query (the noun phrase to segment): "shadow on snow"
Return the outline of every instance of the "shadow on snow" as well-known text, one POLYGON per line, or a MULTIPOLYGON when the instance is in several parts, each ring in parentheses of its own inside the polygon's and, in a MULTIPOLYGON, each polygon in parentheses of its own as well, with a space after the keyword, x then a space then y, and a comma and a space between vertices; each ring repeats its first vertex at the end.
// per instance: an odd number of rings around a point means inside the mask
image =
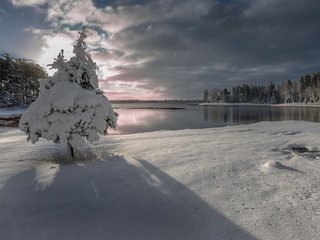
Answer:
POLYGON ((81 165, 69 164, 60 165, 53 182, 44 189, 38 188, 35 179, 36 173, 34 169, 19 173, 8 180, 0 191, 0 239, 48 239, 65 239, 92 240, 97 239, 124 240, 155 240, 172 239, 176 240, 233 239, 253 239, 255 238, 214 209, 183 185, 153 165, 143 159, 127 160, 119 156, 112 156, 106 161, 99 161, 87 163, 81 165))

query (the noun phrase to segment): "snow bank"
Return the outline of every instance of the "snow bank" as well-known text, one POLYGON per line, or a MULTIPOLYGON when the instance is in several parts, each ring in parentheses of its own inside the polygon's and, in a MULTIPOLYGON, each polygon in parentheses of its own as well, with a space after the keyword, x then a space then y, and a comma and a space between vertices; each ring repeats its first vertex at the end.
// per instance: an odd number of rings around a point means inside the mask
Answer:
POLYGON ((0 127, 5 126, 18 126, 20 117, 25 110, 26 109, 21 108, 17 109, 13 108, 0 108, 0 127))
POLYGON ((226 105, 227 106, 229 105, 234 106, 232 105, 237 106, 268 106, 273 104, 267 104, 251 103, 221 103, 213 102, 211 103, 201 103, 198 105, 207 106, 218 106, 222 105, 222 106, 226 105))
POLYGON ((76 164, 61 164, 67 151, 62 145, 41 141, 34 146, 25 142, 23 134, 18 129, 0 128, 0 239, 156 239, 320 239, 320 186, 320 168, 319 123, 286 121, 288 122, 266 122, 249 125, 210 129, 169 131, 102 137, 100 142, 91 145, 91 150, 78 153, 78 157, 92 159, 97 161, 81 161, 76 164))
POLYGON ((281 104, 274 104, 270 106, 279 107, 316 107, 316 108, 318 107, 319 109, 320 105, 319 103, 285 103, 281 104))
POLYGON ((0 108, 0 117, 13 116, 21 116, 22 114, 26 109, 24 108, 0 108))

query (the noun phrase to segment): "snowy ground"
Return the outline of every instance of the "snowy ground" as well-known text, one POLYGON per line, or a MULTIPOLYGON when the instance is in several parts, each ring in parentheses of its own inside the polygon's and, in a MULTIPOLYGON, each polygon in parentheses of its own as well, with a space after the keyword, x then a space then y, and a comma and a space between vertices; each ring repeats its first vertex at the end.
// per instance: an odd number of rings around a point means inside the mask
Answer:
POLYGON ((78 154, 80 159, 88 158, 93 160, 81 161, 76 164, 61 163, 66 152, 65 147, 48 142, 40 142, 35 145, 25 142, 25 136, 18 129, 0 127, 0 239, 42 239, 117 239, 161 240, 243 239, 320 239, 320 164, 319 123, 286 121, 288 122, 266 122, 249 125, 211 129, 167 131, 127 135, 106 136, 99 142, 78 154))
POLYGON ((21 116, 21 114, 27 109, 25 108, 0 108, 0 117, 13 116, 17 116, 17 115, 21 116))
POLYGON ((20 118, 22 114, 25 110, 25 108, 0 108, 0 127, 5 126, 17 126, 20 118))

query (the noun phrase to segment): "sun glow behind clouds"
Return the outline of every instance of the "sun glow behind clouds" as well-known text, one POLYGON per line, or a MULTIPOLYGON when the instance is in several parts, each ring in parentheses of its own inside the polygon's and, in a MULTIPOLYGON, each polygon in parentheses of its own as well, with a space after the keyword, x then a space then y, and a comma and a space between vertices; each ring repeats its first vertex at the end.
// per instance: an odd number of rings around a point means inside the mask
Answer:
MULTIPOLYGON (((134 99, 143 100, 166 99, 165 92, 165 88, 161 87, 157 87, 155 88, 151 85, 150 80, 140 79, 142 80, 130 79, 121 75, 122 71, 133 62, 133 60, 120 54, 116 54, 111 51, 105 53, 94 50, 92 51, 99 41, 94 34, 93 39, 88 38, 88 51, 92 56, 98 67, 97 74, 99 78, 100 88, 105 92, 109 99, 113 100, 134 99)), ((73 45, 77 35, 77 31, 69 33, 58 33, 54 34, 45 32, 38 31, 33 29, 33 33, 38 35, 42 40, 45 43, 41 49, 41 53, 37 61, 48 70, 49 75, 53 75, 56 69, 50 69, 47 65, 52 63, 59 53, 61 49, 63 49, 65 58, 68 59, 73 56, 73 45)), ((144 63, 138 60, 139 65, 144 63)))
POLYGON ((53 36, 49 35, 45 35, 43 36, 43 40, 46 44, 42 47, 40 56, 39 57, 38 61, 41 65, 46 66, 46 70, 48 71, 49 75, 51 75, 57 70, 55 69, 51 69, 46 65, 53 63, 54 59, 58 56, 59 52, 63 49, 65 58, 68 59, 73 55, 73 45, 74 39, 73 39, 69 36, 65 34, 58 34, 53 36))
POLYGON ((149 84, 148 81, 131 81, 129 82, 125 81, 118 80, 106 83, 105 83, 101 85, 102 90, 104 90, 109 99, 114 100, 132 99, 143 100, 154 100, 156 99, 161 100, 165 100, 166 98, 166 94, 165 96, 166 89, 165 89, 161 87, 156 88, 152 88, 151 86, 148 87, 149 84))
POLYGON ((151 53, 146 54, 131 47, 129 45, 139 40, 139 38, 130 39, 125 30, 129 26, 137 26, 145 21, 144 15, 149 19, 156 19, 153 13, 149 13, 149 8, 154 6, 147 4, 145 7, 141 6, 125 6, 115 7, 107 6, 103 8, 99 8, 93 4, 92 0, 75 1, 67 0, 51 1, 45 0, 33 0, 30 4, 25 0, 11 0, 12 4, 18 6, 37 6, 48 1, 46 8, 47 13, 46 20, 50 22, 52 29, 45 29, 35 28, 31 26, 24 30, 30 32, 43 43, 39 49, 40 53, 35 60, 45 67, 49 75, 53 75, 56 70, 46 66, 52 63, 59 53, 61 49, 64 49, 64 55, 67 60, 72 56, 73 45, 79 31, 83 25, 87 25, 92 34, 87 40, 88 47, 88 51, 99 68, 97 72, 101 89, 105 91, 109 99, 137 99, 141 100, 162 99, 167 99, 165 92, 166 89, 159 84, 155 84, 152 78, 145 76, 148 71, 139 71, 155 58, 151 53))

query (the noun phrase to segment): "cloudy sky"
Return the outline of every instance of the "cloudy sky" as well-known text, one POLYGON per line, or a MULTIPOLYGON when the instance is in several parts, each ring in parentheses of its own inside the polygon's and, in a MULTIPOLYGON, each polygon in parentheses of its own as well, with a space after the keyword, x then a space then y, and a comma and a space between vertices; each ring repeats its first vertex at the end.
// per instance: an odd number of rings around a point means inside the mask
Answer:
POLYGON ((99 76, 101 87, 110 99, 160 99, 201 98, 204 88, 229 88, 236 84, 246 84, 267 83, 271 80, 277 83, 289 79, 296 79, 302 74, 320 71, 320 0, 314 0, 53 0, 0 0, 0 52, 7 52, 15 56, 25 57, 36 61, 44 66, 51 63, 61 49, 65 50, 66 57, 72 56, 72 47, 78 32, 85 23, 93 33, 88 42, 93 60, 99 65, 99 76))

